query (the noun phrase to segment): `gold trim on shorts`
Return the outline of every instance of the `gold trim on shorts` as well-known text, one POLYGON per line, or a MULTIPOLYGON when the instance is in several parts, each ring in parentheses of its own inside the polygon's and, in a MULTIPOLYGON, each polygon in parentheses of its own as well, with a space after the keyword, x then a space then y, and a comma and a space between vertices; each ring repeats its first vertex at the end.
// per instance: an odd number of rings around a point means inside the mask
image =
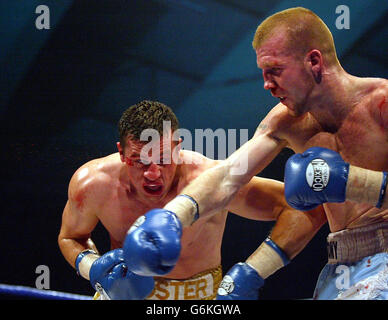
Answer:
POLYGON ((92 300, 101 300, 101 297, 99 292, 95 292, 95 293, 92 300))
POLYGON ((146 300, 214 300, 216 297, 218 288, 222 278, 222 267, 220 264, 218 267, 206 270, 197 274, 190 278, 182 280, 176 280, 164 278, 155 278, 155 285, 153 290, 146 300))

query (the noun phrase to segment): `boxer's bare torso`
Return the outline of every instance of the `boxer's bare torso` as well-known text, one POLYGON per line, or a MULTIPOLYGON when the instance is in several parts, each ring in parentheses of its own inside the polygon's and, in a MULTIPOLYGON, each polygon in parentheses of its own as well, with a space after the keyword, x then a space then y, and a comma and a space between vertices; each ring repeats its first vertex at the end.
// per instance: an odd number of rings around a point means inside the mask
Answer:
MULTIPOLYGON (((339 152, 344 160, 355 166, 377 171, 388 171, 388 165, 388 85, 386 80, 378 79, 367 79, 365 83, 365 93, 356 105, 352 107, 343 120, 341 126, 333 132, 325 131, 311 113, 307 113, 300 117, 296 118, 288 114, 287 107, 281 104, 276 106, 262 123, 268 123, 276 119, 276 130, 271 133, 276 138, 287 141, 290 148, 298 154, 313 146, 326 147, 339 152)), ((347 201, 343 203, 332 203, 324 205, 331 231, 335 232, 346 228, 353 228, 388 220, 388 210, 380 210, 369 205, 347 201)))
MULTIPOLYGON (((106 157, 90 161, 78 169, 72 177, 69 187, 69 199, 64 210, 60 238, 62 242, 62 250, 69 263, 74 265, 73 259, 79 252, 80 248, 78 244, 89 238, 99 220, 109 233, 111 241, 111 249, 122 247, 127 231, 138 217, 155 208, 162 208, 178 194, 183 188, 204 171, 218 163, 197 153, 189 151, 179 151, 183 163, 177 166, 175 177, 168 192, 160 199, 156 197, 143 198, 138 196, 128 181, 128 166, 121 161, 118 153, 112 154, 106 157), (72 245, 64 246, 65 241, 73 241, 72 245)), ((229 206, 216 214, 199 219, 191 226, 184 229, 181 243, 182 247, 180 257, 176 266, 166 277, 173 279, 186 279, 200 272, 219 266, 221 262, 221 245, 228 209, 235 213, 249 218, 267 220, 275 220, 285 202, 283 195, 283 185, 279 182, 255 177, 250 184, 243 188, 229 206), (250 191, 254 199, 249 200, 244 190, 250 191)))
MULTIPOLYGON (((79 215, 79 220, 83 220, 88 229, 93 229, 99 220, 109 233, 111 241, 111 249, 122 247, 127 231, 138 217, 155 208, 161 208, 179 194, 180 190, 207 168, 217 163, 196 153, 190 152, 190 156, 194 156, 201 162, 197 165, 191 157, 188 164, 182 164, 177 167, 176 177, 170 190, 163 199, 150 201, 146 203, 137 198, 126 178, 126 165, 120 161, 120 155, 116 153, 100 159, 93 160, 82 166, 75 174, 73 178, 77 180, 69 191, 69 199, 75 199, 68 202, 67 206, 75 206, 71 210, 79 215)), ((182 239, 182 249, 179 261, 171 273, 166 276, 167 278, 182 279, 187 278, 199 272, 218 266, 221 261, 220 252, 221 242, 227 214, 227 209, 220 213, 198 221, 190 227, 184 229, 182 239)), ((188 154, 187 150, 180 152, 183 157, 188 154)), ((79 233, 87 231, 80 228, 79 233)))

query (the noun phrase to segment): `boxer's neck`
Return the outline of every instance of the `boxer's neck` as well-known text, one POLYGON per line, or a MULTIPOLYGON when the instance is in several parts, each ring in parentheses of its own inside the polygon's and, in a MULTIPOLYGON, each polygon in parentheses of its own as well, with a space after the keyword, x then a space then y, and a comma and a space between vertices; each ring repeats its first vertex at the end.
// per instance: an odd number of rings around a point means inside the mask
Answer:
POLYGON ((341 68, 333 68, 324 71, 322 78, 322 83, 317 86, 309 104, 311 105, 310 112, 317 120, 325 131, 332 132, 336 132, 341 126, 344 120, 357 104, 360 98, 360 89, 358 83, 359 78, 353 76, 347 73, 341 68))

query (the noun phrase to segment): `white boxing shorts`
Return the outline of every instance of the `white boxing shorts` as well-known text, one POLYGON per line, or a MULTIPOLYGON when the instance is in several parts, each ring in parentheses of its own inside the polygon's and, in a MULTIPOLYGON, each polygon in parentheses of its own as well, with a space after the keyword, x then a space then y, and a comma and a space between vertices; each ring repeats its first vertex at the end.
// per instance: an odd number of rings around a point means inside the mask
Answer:
POLYGON ((347 229, 337 232, 329 234, 328 239, 328 262, 320 273, 314 293, 313 299, 322 300, 388 300, 388 222, 384 222, 368 226, 354 229, 347 229))

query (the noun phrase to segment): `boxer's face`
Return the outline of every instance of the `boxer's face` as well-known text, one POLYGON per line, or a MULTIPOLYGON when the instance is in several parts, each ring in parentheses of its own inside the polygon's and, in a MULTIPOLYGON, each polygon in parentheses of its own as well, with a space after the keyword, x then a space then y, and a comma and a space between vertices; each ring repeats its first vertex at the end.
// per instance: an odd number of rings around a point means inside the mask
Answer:
POLYGON ((264 81, 264 89, 270 90, 272 96, 277 97, 282 104, 284 104, 292 115, 298 116, 308 111, 307 108, 308 99, 313 88, 313 84, 312 77, 306 69, 303 61, 303 57, 299 57, 288 48, 285 44, 284 37, 280 34, 265 41, 263 45, 256 51, 257 62, 258 68, 262 69, 264 81))
POLYGON ((121 160, 128 166, 129 178, 131 186, 131 190, 136 192, 137 196, 148 201, 156 201, 161 199, 167 194, 170 189, 175 177, 177 166, 177 159, 179 159, 180 142, 173 141, 171 136, 164 139, 162 138, 149 142, 127 139, 127 143, 121 155, 121 160))

